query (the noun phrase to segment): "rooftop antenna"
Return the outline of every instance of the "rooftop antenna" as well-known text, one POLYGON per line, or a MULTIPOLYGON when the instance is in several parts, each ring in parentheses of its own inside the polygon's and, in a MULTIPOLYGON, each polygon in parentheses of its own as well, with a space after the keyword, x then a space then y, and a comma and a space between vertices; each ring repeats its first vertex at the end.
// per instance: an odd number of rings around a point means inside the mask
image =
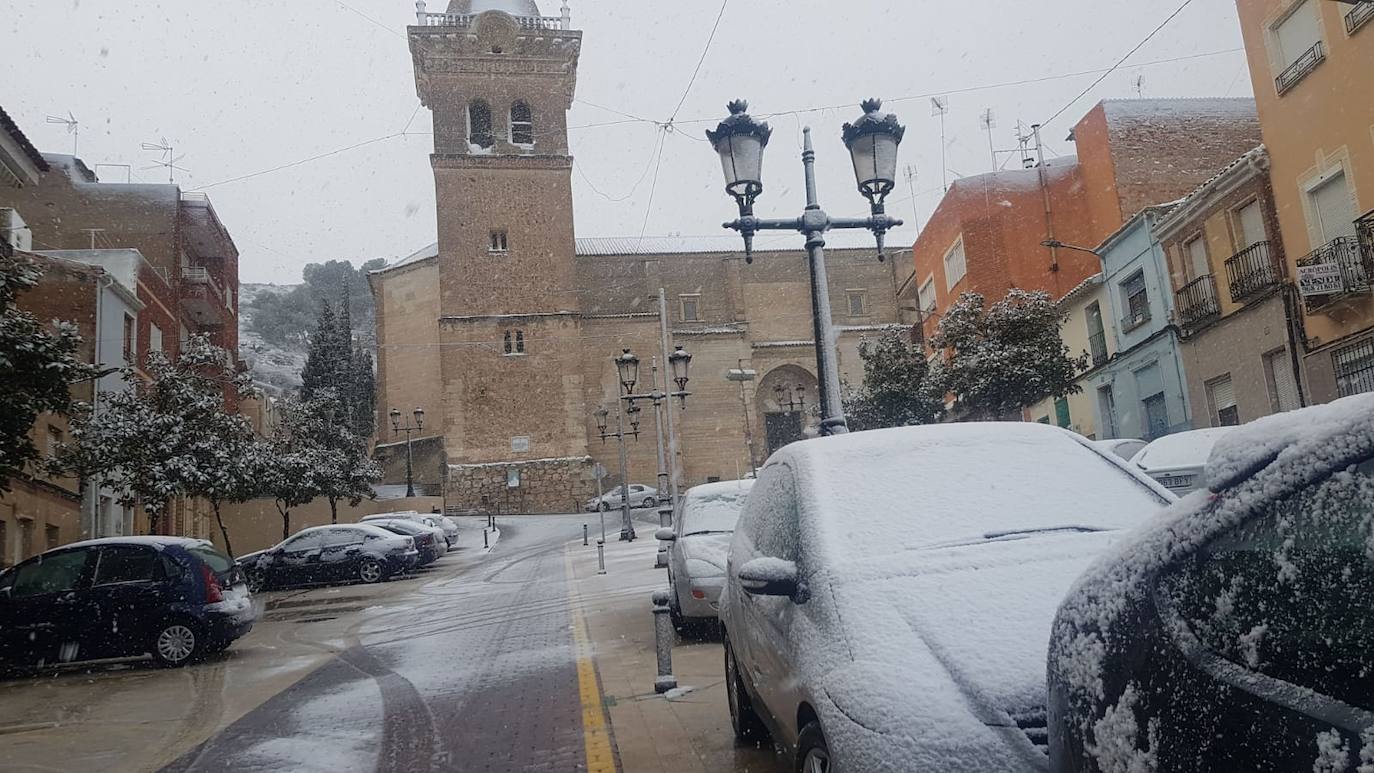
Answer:
POLYGON ((989 108, 982 113, 980 118, 980 122, 987 134, 988 139, 993 171, 996 171, 997 167, 996 153, 994 144, 993 131, 997 124, 993 110, 989 108))
POLYGON ((67 133, 71 135, 73 143, 72 150, 73 158, 77 153, 77 148, 79 129, 79 122, 69 110, 68 116, 66 118, 50 115, 46 117, 46 123, 51 124, 61 124, 67 126, 67 133))
POLYGON ((167 169, 169 183, 174 183, 174 171, 180 171, 189 173, 189 169, 177 165, 185 156, 184 154, 180 156, 174 156, 174 148, 165 137, 160 139, 159 143, 142 143, 141 148, 145 151, 156 151, 162 154, 161 159, 157 162, 144 169, 151 169, 162 167, 167 169))
POLYGON ((1143 73, 1139 73, 1135 81, 1134 86, 1138 98, 1143 98, 1143 88, 1144 80, 1143 73))
POLYGON ((916 167, 912 165, 905 165, 904 174, 906 179, 911 197, 913 210, 913 224, 918 232, 920 231, 915 185, 918 175, 916 167))
POLYGON ((948 97, 932 97, 930 101, 932 106, 932 116, 938 116, 940 120, 941 134, 942 164, 942 186, 944 190, 948 190, 947 148, 946 141, 946 128, 945 117, 948 112, 948 97))
POLYGON ((102 167, 121 168, 125 170, 126 174, 126 184, 132 182, 132 169, 131 165, 123 164, 101 163, 93 165, 93 170, 98 177, 102 167))
POLYGON ((1036 163, 1035 157, 1031 154, 1030 145, 1035 136, 1033 132, 1029 131, 1019 119, 1017 125, 1017 137, 1022 165, 1022 169, 1030 169, 1035 167, 1036 163))
POLYGON ((96 241, 97 239, 97 235, 104 233, 105 229, 101 228, 86 228, 81 230, 88 233, 90 238, 90 249, 93 250, 97 249, 96 241))

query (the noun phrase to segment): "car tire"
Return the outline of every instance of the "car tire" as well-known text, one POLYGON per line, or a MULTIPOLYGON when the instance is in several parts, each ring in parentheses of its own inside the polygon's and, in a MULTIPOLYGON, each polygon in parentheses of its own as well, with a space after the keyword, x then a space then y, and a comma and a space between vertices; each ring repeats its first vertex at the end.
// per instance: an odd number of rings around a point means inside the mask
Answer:
POLYGON ((648 498, 644 501, 643 506, 645 508, 649 508, 656 507, 658 503, 655 498, 648 498))
POLYGON ((150 650, 155 661, 160 665, 166 667, 178 667, 183 666, 201 656, 205 650, 205 641, 197 625, 191 621, 183 618, 172 618, 157 627, 152 638, 150 650))
POLYGON ((597 508, 602 512, 608 512, 610 509, 609 505, 605 502, 601 502, 597 508))
POLYGON ((724 640, 726 685, 731 722, 737 741, 755 744, 768 740, 769 735, 768 730, 754 709, 750 698, 738 669, 732 646, 727 634, 724 640))
POLYGON ((675 631, 681 636, 685 636, 688 624, 686 619, 681 613, 680 605, 678 602, 676 593, 674 590, 669 602, 670 619, 675 631))
POLYGON ((795 769, 796 773, 830 773, 833 769, 829 749, 818 721, 812 721, 802 728, 798 741, 798 748, 795 769))
POLYGON ((379 582, 384 579, 386 573, 381 563, 374 559, 369 558, 364 560, 358 565, 357 576, 360 581, 367 584, 374 584, 379 582))

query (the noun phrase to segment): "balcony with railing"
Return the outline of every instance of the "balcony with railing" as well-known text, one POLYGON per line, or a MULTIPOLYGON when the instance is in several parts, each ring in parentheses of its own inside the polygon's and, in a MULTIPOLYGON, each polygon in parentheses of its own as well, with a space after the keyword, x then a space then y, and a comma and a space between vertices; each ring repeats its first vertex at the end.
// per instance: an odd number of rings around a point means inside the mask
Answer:
POLYGON ((1280 95, 1284 94, 1295 86, 1322 63, 1326 57, 1325 47, 1322 41, 1318 41, 1295 61, 1284 70, 1276 79, 1277 90, 1280 95))
POLYGON ((1186 284, 1175 293, 1175 306, 1180 324, 1185 329, 1199 326, 1219 316, 1220 310, 1215 278, 1210 274, 1198 278, 1186 284))
POLYGON ((1240 303, 1280 284, 1283 278, 1282 270, 1270 242, 1264 241, 1250 246, 1225 261, 1225 265, 1231 298, 1233 302, 1240 303))
POLYGON ((180 271, 180 280, 179 296, 182 307, 200 326, 215 327, 226 324, 230 315, 226 312, 227 306, 225 293, 212 274, 203 266, 181 266, 180 271))
POLYGON ((1352 35, 1372 19, 1374 19, 1374 2, 1369 2, 1357 2, 1352 9, 1345 14, 1346 33, 1352 35))
POLYGON ((1371 290, 1371 279, 1374 275, 1374 252, 1368 244, 1361 244, 1360 236, 1343 236, 1335 239, 1295 262, 1299 269, 1310 266, 1329 265, 1334 267, 1340 278, 1340 290, 1326 294, 1305 296, 1305 305, 1309 313, 1319 310, 1353 295, 1368 295, 1371 290))
POLYGON ((1129 296, 1127 314, 1122 318, 1120 329, 1123 333, 1129 332, 1149 322, 1152 317, 1147 294, 1143 291, 1129 296))
MULTIPOLYGON (((446 27, 464 29, 472 27, 479 15, 472 14, 424 13, 417 16, 418 26, 429 27, 446 27)), ((513 17, 522 30, 558 30, 565 29, 562 17, 513 17)))
POLYGON ((1092 367, 1097 367, 1103 365, 1108 361, 1109 357, 1107 349, 1105 331, 1099 331, 1089 336, 1089 347, 1091 358, 1092 367))

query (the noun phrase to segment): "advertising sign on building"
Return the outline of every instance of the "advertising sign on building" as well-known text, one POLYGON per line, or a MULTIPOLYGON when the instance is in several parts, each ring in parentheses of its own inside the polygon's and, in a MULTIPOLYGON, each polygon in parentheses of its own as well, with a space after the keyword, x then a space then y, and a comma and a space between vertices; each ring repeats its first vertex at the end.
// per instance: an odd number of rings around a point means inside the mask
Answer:
POLYGON ((1344 291, 1344 282, 1339 266, 1333 263, 1323 263, 1299 267, 1297 276, 1300 295, 1304 297, 1336 294, 1344 291))

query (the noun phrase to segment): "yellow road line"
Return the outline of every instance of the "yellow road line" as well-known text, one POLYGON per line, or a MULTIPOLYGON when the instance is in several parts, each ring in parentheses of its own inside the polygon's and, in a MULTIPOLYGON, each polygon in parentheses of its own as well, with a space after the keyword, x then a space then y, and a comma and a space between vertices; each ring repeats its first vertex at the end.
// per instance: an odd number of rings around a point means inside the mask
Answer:
POLYGON ((595 666, 593 652, 585 618, 582 614, 570 549, 565 549, 565 563, 568 586, 568 601, 572 626, 582 714, 584 742, 588 773, 618 773, 613 746, 595 666))

